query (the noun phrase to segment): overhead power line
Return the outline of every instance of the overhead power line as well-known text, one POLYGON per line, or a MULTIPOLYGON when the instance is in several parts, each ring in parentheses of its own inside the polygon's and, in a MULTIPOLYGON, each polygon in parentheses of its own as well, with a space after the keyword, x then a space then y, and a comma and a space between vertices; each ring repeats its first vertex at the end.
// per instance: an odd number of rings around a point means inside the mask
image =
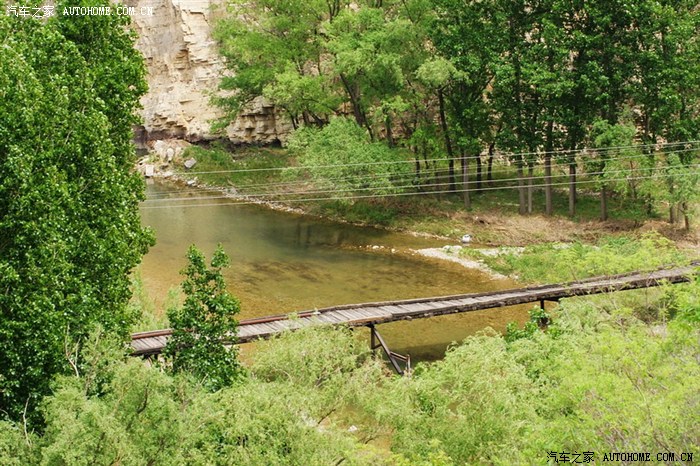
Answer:
MULTIPOLYGON (((175 208, 188 207, 186 208, 236 205, 257 204, 270 202, 277 203, 316 202, 324 201, 347 200, 352 200, 372 198, 383 198, 400 197, 424 195, 447 194, 463 193, 466 191, 475 192, 475 189, 466 189, 462 188, 455 191, 448 190, 434 191, 419 191, 387 194, 383 195, 360 195, 307 198, 295 198, 270 200, 253 196, 243 196, 237 200, 232 197, 228 197, 234 202, 220 202, 203 204, 147 205, 142 205, 141 209, 149 210, 154 209, 175 208)), ((698 176, 698 173, 667 174, 658 174, 647 176, 643 176, 628 178, 622 178, 606 179, 605 182, 638 180, 647 179, 677 177, 698 176)), ((516 186, 496 187, 484 187, 480 191, 511 189, 521 189, 521 186, 516 186)), ((578 180, 575 185, 579 185, 601 183, 599 179, 592 180, 578 180)), ((547 186, 546 184, 523 185, 522 189, 535 188, 539 188, 547 186)), ((552 183, 551 186, 570 186, 571 182, 562 182, 560 183, 552 183)))
MULTIPOLYGON (((316 189, 299 192, 280 192, 272 191, 261 193, 247 193, 250 195, 263 197, 293 195, 308 195, 347 192, 370 192, 382 188, 377 186, 369 186, 357 188, 336 188, 316 189)), ((227 194, 223 194, 219 196, 180 197, 175 199, 171 197, 152 199, 147 199, 146 202, 164 202, 189 201, 207 199, 223 199, 231 197, 227 194)), ((616 174, 631 174, 648 170, 642 167, 593 172, 587 172, 578 176, 594 176, 616 174)), ((414 183, 388 186, 392 189, 417 188, 426 188, 443 186, 446 182, 437 182, 433 183, 421 184, 417 186, 414 183)), ((525 176, 502 179, 498 179, 499 183, 510 182, 520 182, 529 183, 529 181, 543 178, 540 176, 525 176)), ((509 185, 501 185, 492 189, 506 189, 509 185)), ((610 179, 599 179, 595 182, 605 182, 610 179)), ((699 165, 692 165, 685 168, 697 168, 699 165)), ((476 180, 472 181, 470 179, 469 184, 476 184, 476 180)), ((622 178, 622 180, 629 180, 629 177, 622 178)), ((459 184, 463 184, 463 180, 459 180, 459 184)))
MULTIPOLYGON (((235 189, 240 190, 246 190, 263 187, 268 188, 278 186, 285 186, 289 187, 300 186, 312 182, 312 180, 297 180, 293 181, 272 182, 264 183, 240 183, 235 185, 235 189)), ((339 177, 332 177, 323 181, 328 182, 335 182, 340 183, 361 180, 370 180, 377 177, 372 173, 363 175, 339 177)), ((609 157, 605 159, 606 163, 626 160, 643 159, 650 156, 647 154, 628 156, 609 157)), ((428 169, 423 168, 420 172, 421 177, 441 174, 445 175, 445 168, 443 167, 428 169)), ((149 200, 167 196, 173 193, 180 193, 191 192, 187 189, 180 189, 178 190, 165 191, 149 196, 149 200)), ((700 149, 688 149, 676 150, 665 152, 664 155, 669 155, 695 151, 700 149)), ((513 169, 503 167, 497 170, 492 170, 490 174, 512 173, 513 169)), ((518 178, 500 178, 493 180, 500 182, 513 180, 518 178)), ((600 172, 585 172, 580 175, 602 174, 600 172)), ((639 167, 635 169, 642 170, 654 169, 653 167, 639 167)), ((460 171, 456 169, 455 173, 458 177, 462 177, 460 171)), ((243 173, 244 169, 239 171, 230 171, 230 173, 243 173)), ((551 176, 567 176, 564 174, 551 176)), ((413 164, 414 160, 406 162, 413 164)), ((416 174, 411 172, 410 177, 416 174)), ((469 174, 475 174, 471 170, 469 174)), ((526 180, 531 179, 527 175, 526 180)), ((440 159, 442 162, 446 159, 440 159)), ((410 175, 407 171, 406 175, 410 175)), ((561 168, 561 165, 556 165, 561 168)))
MULTIPOLYGON (((565 150, 534 152, 511 153, 499 152, 498 156, 514 157, 532 155, 540 156, 548 154, 565 154, 604 153, 614 151, 640 149, 651 147, 655 148, 660 147, 673 147, 681 145, 689 145, 700 144, 700 141, 686 141, 673 143, 620 146, 595 149, 588 148, 572 150, 565 150)), ((236 172, 244 173, 249 172, 281 171, 286 170, 306 169, 308 167, 298 166, 292 167, 277 167, 223 170, 201 171, 187 172, 192 175, 213 174, 218 174, 236 172)), ((335 164, 319 165, 313 168, 337 168, 361 166, 368 166, 387 165, 407 163, 415 163, 415 159, 405 159, 407 160, 367 162, 362 162, 342 164, 335 164)), ((441 158, 428 159, 427 161, 444 161, 449 159, 441 158)), ((456 155, 455 160, 461 157, 456 155)), ((469 156, 470 159, 476 156, 469 156)))

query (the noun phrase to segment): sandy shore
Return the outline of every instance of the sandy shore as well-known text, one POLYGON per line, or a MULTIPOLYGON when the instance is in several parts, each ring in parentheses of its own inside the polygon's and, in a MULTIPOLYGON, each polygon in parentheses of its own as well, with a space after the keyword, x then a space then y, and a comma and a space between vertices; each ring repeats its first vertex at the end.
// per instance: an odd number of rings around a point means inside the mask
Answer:
POLYGON ((424 256, 445 260, 457 263, 467 268, 476 269, 484 272, 496 279, 504 279, 508 277, 492 270, 482 262, 462 257, 458 254, 462 247, 456 246, 449 246, 451 247, 439 248, 431 248, 416 250, 417 253, 424 256))

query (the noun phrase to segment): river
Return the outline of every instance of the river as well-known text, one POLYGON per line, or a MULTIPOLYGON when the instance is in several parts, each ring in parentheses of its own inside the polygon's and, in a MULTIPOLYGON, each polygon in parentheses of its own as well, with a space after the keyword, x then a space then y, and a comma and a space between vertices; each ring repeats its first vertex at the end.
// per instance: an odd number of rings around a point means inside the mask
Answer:
MULTIPOLYGON (((144 258, 139 270, 146 292, 161 311, 169 290, 177 288, 183 277, 178 273, 186 264, 185 254, 189 245, 194 244, 209 257, 219 242, 231 259, 231 266, 225 273, 228 290, 241 300, 241 318, 284 313, 341 304, 488 291, 514 287, 513 281, 495 279, 485 273, 453 263, 424 257, 415 253, 415 249, 440 247, 446 244, 445 240, 425 238, 373 228, 345 225, 253 205, 237 204, 227 199, 201 199, 212 194, 202 190, 148 180, 146 201, 141 208, 142 222, 155 231, 157 242, 144 258)), ((381 325, 378 329, 393 351, 411 355, 413 360, 433 360, 442 356, 447 346, 487 327, 502 330, 509 321, 523 322, 527 314, 522 307, 477 312, 381 325)))

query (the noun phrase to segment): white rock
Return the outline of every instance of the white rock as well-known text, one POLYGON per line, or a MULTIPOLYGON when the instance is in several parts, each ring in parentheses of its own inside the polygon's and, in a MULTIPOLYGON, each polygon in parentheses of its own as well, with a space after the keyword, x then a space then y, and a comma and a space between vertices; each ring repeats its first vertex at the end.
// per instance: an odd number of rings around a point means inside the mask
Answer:
POLYGON ((168 144, 165 141, 161 140, 156 140, 152 145, 152 150, 156 155, 159 159, 163 159, 168 148, 168 144))
MULTIPOLYGON (((124 0, 138 12, 150 7, 153 14, 147 15, 136 14, 131 17, 133 29, 138 33, 136 48, 143 54, 147 67, 148 92, 141 99, 144 128, 147 133, 156 133, 189 140, 203 140, 219 138, 211 129, 211 122, 222 116, 221 110, 210 104, 211 91, 216 89, 222 76, 227 73, 212 33, 215 16, 220 16, 227 3, 223 0, 124 0)), ((258 98, 248 109, 244 109, 237 121, 227 129, 228 137, 235 142, 254 142, 267 143, 284 140, 291 131, 291 126, 270 103, 258 98)))
POLYGON ((186 169, 190 169, 196 165, 196 160, 193 158, 188 158, 184 163, 184 165, 186 169))

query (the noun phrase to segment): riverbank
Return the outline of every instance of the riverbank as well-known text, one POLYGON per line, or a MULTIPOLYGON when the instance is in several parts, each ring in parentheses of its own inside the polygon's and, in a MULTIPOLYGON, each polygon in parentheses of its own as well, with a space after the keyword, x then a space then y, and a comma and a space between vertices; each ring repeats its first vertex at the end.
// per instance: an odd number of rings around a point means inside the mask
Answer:
MULTIPOLYGON (((535 244, 578 241, 592 243, 606 236, 640 237, 647 232, 654 231, 686 248, 697 250, 700 240, 697 229, 686 231, 678 225, 671 225, 656 215, 648 217, 639 213, 636 206, 626 205, 623 199, 609 201, 610 221, 597 221, 597 198, 582 191, 577 218, 571 219, 560 213, 566 210, 564 193, 558 193, 554 216, 546 216, 537 212, 527 215, 519 215, 513 197, 517 193, 488 190, 473 193, 472 209, 465 211, 460 194, 422 194, 418 195, 360 199, 349 201, 340 201, 315 195, 311 201, 306 194, 318 192, 286 150, 278 148, 255 148, 237 149, 233 152, 219 148, 184 147, 178 150, 161 145, 160 153, 153 151, 143 166, 153 165, 152 176, 168 178, 176 184, 194 186, 220 193, 233 201, 258 204, 276 210, 302 214, 357 226, 370 226, 417 235, 443 239, 448 244, 459 244, 459 239, 465 234, 471 235, 475 244, 491 247, 513 246, 520 247, 535 244), (184 167, 187 160, 196 162, 188 169, 184 167)), ((535 206, 540 204, 541 192, 535 191, 535 206)))

